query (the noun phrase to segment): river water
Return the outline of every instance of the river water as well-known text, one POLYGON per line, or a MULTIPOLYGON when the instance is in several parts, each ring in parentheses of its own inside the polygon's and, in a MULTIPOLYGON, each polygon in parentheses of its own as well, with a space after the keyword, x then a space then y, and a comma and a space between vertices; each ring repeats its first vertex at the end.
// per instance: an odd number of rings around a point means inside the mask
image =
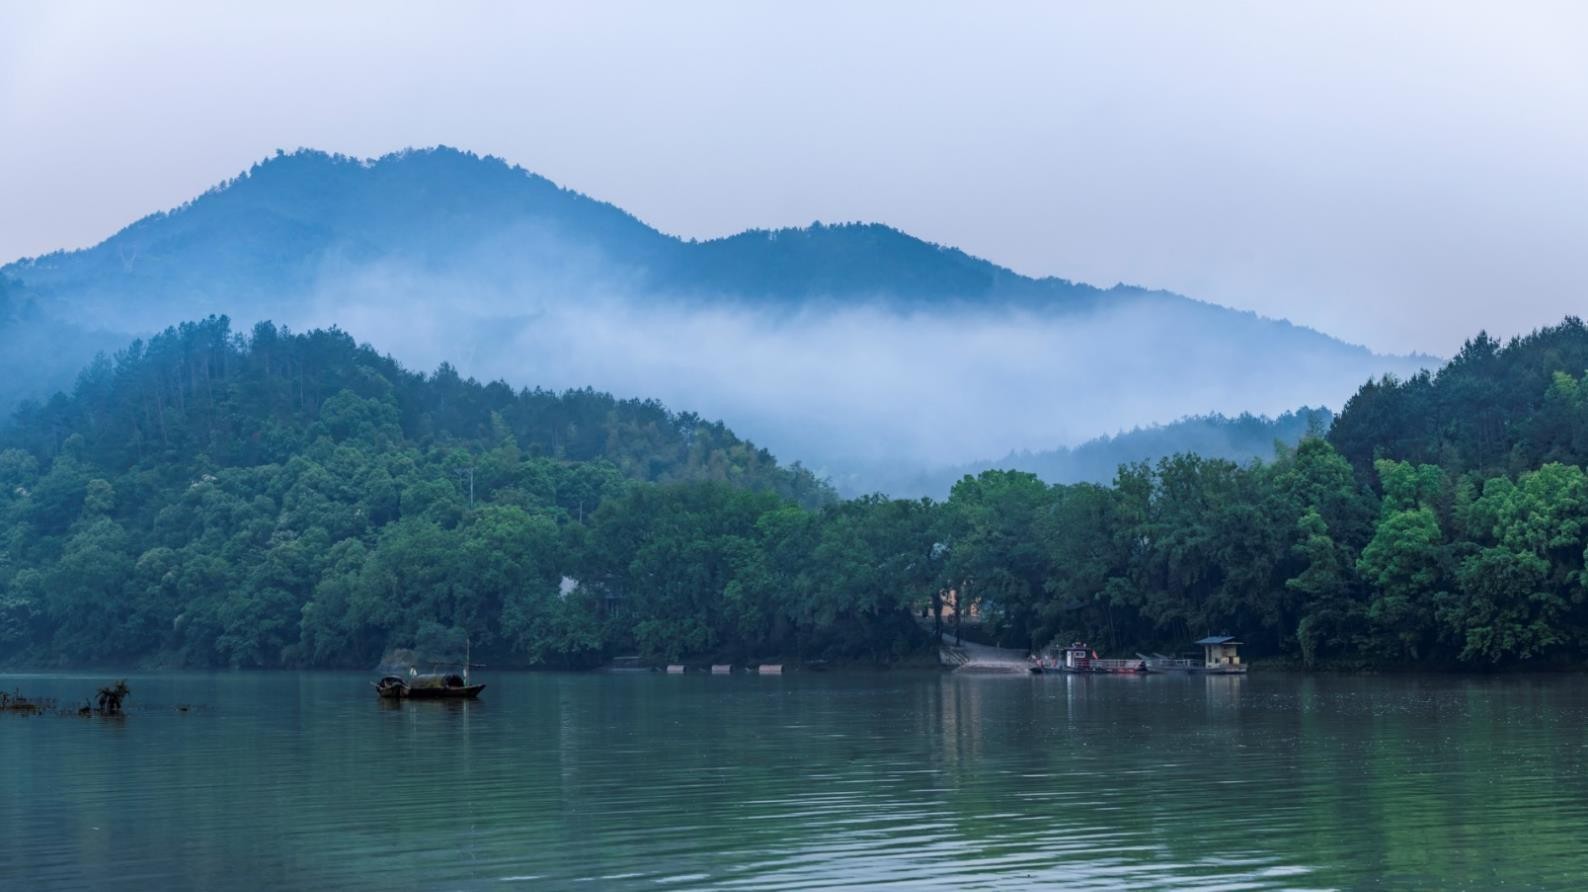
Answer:
MULTIPOLYGON (((129 715, 119 719, 0 715, 0 889, 634 889, 1022 888, 1583 888, 1588 885, 1588 680, 1581 677, 1349 677, 1254 673, 1248 677, 973 677, 895 672, 771 677, 494 673, 480 702, 380 704, 363 675, 326 672, 133 675, 129 715)), ((5 675, 0 688, 77 702, 109 678, 93 675, 5 675)))

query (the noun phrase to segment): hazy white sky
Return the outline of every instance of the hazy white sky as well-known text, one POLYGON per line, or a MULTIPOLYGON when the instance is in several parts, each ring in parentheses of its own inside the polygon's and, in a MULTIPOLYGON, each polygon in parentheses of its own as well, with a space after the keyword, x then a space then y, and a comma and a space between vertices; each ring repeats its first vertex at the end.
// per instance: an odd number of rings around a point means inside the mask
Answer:
POLYGON ((1155 286, 1312 325, 1380 350, 1449 353, 1478 328, 1508 335, 1588 308, 1588 7, 1577 3, 962 3, 309 4, 0 2, 0 260, 94 243, 142 214, 179 203, 279 148, 306 146, 364 156, 439 142, 499 156, 627 209, 666 232, 706 238, 750 227, 861 219, 882 221, 1032 274, 1155 286))

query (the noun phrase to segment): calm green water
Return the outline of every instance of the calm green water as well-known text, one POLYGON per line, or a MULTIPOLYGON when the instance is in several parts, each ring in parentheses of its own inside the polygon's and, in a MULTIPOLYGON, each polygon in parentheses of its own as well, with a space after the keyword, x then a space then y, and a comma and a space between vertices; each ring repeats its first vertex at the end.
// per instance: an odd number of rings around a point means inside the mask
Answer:
MULTIPOLYGON (((894 673, 755 677, 497 674, 478 704, 379 704, 362 674, 136 675, 131 715, 122 720, 0 716, 0 889, 180 889, 831 888, 840 886, 1142 888, 1584 888, 1588 871, 1588 679, 1341 678, 1257 674, 1247 678, 965 677, 894 673)), ((0 676, 0 688, 74 699, 97 686, 101 676, 0 676)))

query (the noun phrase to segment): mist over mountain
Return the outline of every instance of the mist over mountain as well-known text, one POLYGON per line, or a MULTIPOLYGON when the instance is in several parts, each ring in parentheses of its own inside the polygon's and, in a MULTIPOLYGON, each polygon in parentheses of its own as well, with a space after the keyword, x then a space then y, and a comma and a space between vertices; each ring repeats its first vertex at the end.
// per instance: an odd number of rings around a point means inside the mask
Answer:
MULTIPOLYGON (((1326 435, 1335 416, 1326 408, 1303 407, 1272 418, 1245 413, 1231 418, 1218 414, 1188 417, 1164 424, 1155 424, 1092 439, 1076 446, 1039 451, 1016 451, 997 459, 924 470, 873 468, 864 477, 895 498, 924 497, 946 499, 953 484, 965 477, 996 469, 1030 472, 1049 483, 1062 484, 1086 483, 1110 484, 1122 465, 1138 463, 1156 464, 1160 459, 1183 453, 1244 464, 1253 460, 1272 461, 1281 447, 1293 447, 1307 436, 1326 435)), ((853 490, 850 481, 841 478, 833 482, 853 490)))
POLYGON ((467 375, 551 388, 587 387, 652 398, 723 420, 779 455, 865 488, 883 479, 866 468, 924 469, 1082 442, 1106 433, 1203 413, 1278 415, 1299 405, 1340 405, 1364 380, 1383 373, 1411 374, 1431 360, 1377 355, 1315 331, 1165 292, 1122 285, 1104 289, 1055 278, 1032 278, 878 224, 821 225, 688 242, 659 232, 616 207, 573 192, 498 160, 438 147, 366 161, 308 151, 280 154, 178 208, 141 219, 95 247, 18 261, 3 268, 6 304, 27 308, 0 325, 0 399, 9 404, 69 384, 69 372, 97 351, 180 320, 225 313, 243 325, 267 319, 299 329, 336 325, 358 332, 413 367, 432 368, 450 359, 467 375))
POLYGON ((129 339, 126 334, 74 324, 45 314, 20 283, 0 273, 0 427, 4 424, 20 399, 40 397, 56 389, 70 384, 89 358, 101 352, 109 353, 126 347, 129 339))

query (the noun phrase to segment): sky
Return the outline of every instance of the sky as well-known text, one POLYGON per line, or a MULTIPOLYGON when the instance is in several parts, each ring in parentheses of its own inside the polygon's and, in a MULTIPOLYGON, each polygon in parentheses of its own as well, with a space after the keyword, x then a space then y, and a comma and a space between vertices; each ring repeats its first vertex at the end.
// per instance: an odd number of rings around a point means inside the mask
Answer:
POLYGON ((498 156, 619 206, 668 233, 707 239, 747 228, 875 219, 1030 274, 1157 287, 1305 324, 1380 351, 1449 354, 1479 328, 1506 337, 1588 308, 1588 4, 1295 2, 482 4, 446 3, 105 4, 6 0, 0 17, 0 261, 95 243, 143 214, 176 205, 281 148, 310 147, 362 156, 440 143, 498 156))

